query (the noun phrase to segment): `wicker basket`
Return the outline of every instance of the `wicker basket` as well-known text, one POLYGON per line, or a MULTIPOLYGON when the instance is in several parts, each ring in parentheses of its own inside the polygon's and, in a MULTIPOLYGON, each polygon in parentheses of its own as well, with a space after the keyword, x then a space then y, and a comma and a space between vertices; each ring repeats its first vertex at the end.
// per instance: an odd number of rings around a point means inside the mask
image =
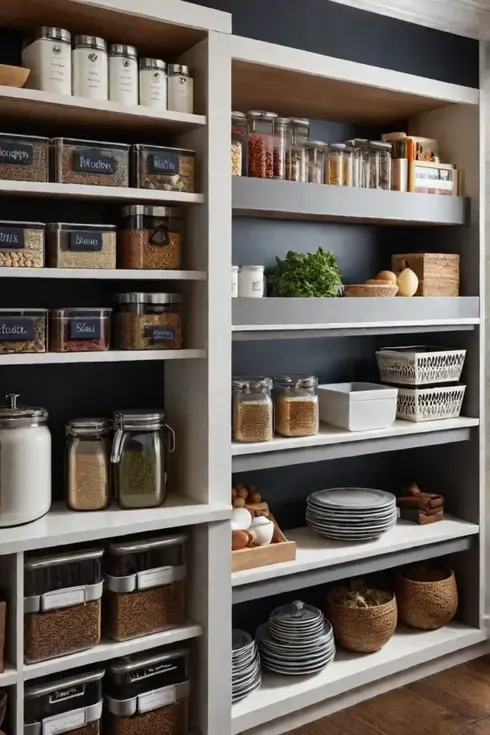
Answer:
POLYGON ((426 385, 450 382, 458 382, 461 377, 466 354, 466 350, 460 349, 456 350, 443 348, 422 346, 412 346, 393 348, 383 348, 375 353, 382 382, 399 385, 426 385))
POLYGON ((395 297, 398 291, 398 286, 390 283, 381 284, 366 284, 346 285, 344 288, 344 293, 346 297, 395 297))
POLYGON ((398 391, 397 408, 397 418, 417 422, 454 418, 458 418, 461 412, 466 388, 465 384, 456 386, 441 386, 420 388, 400 387, 398 391))
POLYGON ((449 622, 455 616, 458 606, 458 593, 456 579, 453 570, 443 568, 439 570, 443 578, 432 581, 429 574, 426 577, 427 568, 422 565, 416 565, 413 569, 406 570, 398 575, 396 585, 396 592, 400 621, 413 628, 428 630, 433 630, 441 627, 449 622))
POLYGON ((460 269, 460 256, 456 254, 424 253, 413 253, 411 254, 397 254, 392 256, 392 271, 398 273, 407 267, 414 271, 420 281, 415 296, 455 297, 459 295, 460 269))
POLYGON ((333 600, 331 592, 327 598, 326 609, 326 614, 333 627, 336 642, 342 647, 350 651, 365 653, 370 653, 380 650, 394 634, 397 623, 397 603, 394 595, 388 603, 374 607, 348 607, 340 605, 333 600))

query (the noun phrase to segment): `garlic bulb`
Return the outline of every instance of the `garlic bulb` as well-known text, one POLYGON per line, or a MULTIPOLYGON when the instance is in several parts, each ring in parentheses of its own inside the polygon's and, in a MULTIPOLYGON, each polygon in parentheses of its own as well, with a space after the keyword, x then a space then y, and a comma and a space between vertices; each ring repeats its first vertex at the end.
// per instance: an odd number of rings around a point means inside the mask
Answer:
POLYGON ((397 279, 398 291, 397 296, 412 297, 417 291, 419 282, 417 277, 413 270, 407 267, 398 275, 397 279))

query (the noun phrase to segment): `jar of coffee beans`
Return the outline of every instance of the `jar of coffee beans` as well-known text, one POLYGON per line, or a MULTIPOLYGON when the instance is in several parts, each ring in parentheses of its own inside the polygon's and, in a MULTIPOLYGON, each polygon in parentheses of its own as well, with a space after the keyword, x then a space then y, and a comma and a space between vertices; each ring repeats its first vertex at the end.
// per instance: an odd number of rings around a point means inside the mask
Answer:
POLYGON ((307 376, 296 375, 292 376, 274 376, 274 396, 275 432, 286 437, 303 437, 317 434, 319 430, 319 408, 317 391, 318 379, 314 376, 307 376))
POLYGON ((67 308, 55 309, 50 312, 49 347, 51 352, 76 352, 107 351, 110 346, 110 333, 112 309, 91 307, 67 308))
POLYGON ((232 383, 232 435, 234 440, 240 442, 267 442, 273 439, 273 408, 271 396, 272 381, 269 377, 246 378, 235 378, 232 383))
POLYGON ((163 293, 143 293, 136 292, 117 294, 118 312, 116 316, 116 339, 117 349, 128 350, 154 350, 179 349, 183 347, 182 325, 180 311, 180 305, 183 297, 179 294, 163 293))
POLYGON ((124 224, 119 238, 120 246, 120 263, 122 268, 132 269, 165 270, 173 270, 182 268, 182 254, 184 227, 183 208, 145 205, 130 205, 123 209, 124 224))

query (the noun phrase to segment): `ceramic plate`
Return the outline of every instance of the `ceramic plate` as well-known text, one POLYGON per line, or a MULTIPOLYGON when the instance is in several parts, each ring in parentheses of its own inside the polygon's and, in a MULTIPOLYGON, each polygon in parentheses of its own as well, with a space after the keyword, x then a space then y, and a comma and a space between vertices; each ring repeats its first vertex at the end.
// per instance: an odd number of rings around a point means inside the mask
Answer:
POLYGON ((314 501, 322 505, 335 508, 362 509, 381 508, 396 502, 395 496, 382 490, 366 488, 333 488, 318 491, 309 496, 314 501))

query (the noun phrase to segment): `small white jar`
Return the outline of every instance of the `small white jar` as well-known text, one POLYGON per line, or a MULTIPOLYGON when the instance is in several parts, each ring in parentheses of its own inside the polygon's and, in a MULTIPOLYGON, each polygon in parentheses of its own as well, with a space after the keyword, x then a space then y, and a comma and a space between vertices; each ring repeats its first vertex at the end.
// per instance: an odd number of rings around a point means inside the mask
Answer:
POLYGON ((165 110, 167 109, 167 64, 162 60, 142 57, 139 61, 139 105, 165 110))
POLYGON ((97 36, 76 35, 72 55, 72 90, 74 95, 93 99, 108 100, 108 66, 107 45, 105 40, 97 36))
POLYGON ((109 100, 115 102, 128 106, 138 106, 138 65, 136 47, 120 44, 111 44, 109 51, 109 100))
POLYGON ((265 281, 264 266, 260 265, 252 265, 250 266, 240 266, 238 274, 238 296, 248 298, 260 298, 264 296, 265 286, 265 281))
POLYGON ((31 70, 26 83, 27 88, 35 89, 57 94, 72 95, 71 46, 71 35, 69 31, 59 28, 42 26, 34 32, 32 39, 24 48, 22 52, 22 66, 31 70))
POLYGON ((232 266, 232 271, 231 292, 232 298, 234 298, 238 296, 238 266, 232 266))
POLYGON ((193 88, 193 79, 190 74, 189 67, 185 65, 175 64, 169 64, 168 69, 168 109, 174 111, 192 114, 194 109, 193 88))

